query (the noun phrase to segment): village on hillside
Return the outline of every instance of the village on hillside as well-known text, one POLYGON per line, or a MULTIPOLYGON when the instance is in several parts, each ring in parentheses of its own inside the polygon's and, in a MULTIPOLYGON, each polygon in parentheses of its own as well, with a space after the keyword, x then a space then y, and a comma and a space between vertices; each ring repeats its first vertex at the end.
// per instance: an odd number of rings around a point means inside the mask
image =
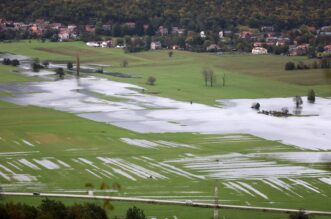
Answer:
POLYGON ((0 19, 0 40, 5 40, 36 39, 65 42, 68 41, 81 40, 87 42, 87 46, 108 48, 106 47, 124 48, 135 47, 128 52, 134 52, 143 50, 170 49, 180 49, 198 52, 218 52, 219 55, 225 52, 243 52, 255 54, 278 54, 296 56, 322 57, 331 55, 331 26, 327 26, 319 27, 302 25, 296 29, 288 30, 277 30, 272 26, 263 26, 259 29, 255 29, 247 27, 240 27, 229 30, 219 30, 218 32, 204 31, 197 32, 178 27, 168 27, 160 26, 155 28, 150 25, 139 25, 133 22, 128 22, 121 25, 108 23, 103 24, 99 23, 95 25, 65 25, 61 23, 55 23, 42 19, 38 19, 34 22, 30 23, 19 22, 0 19))

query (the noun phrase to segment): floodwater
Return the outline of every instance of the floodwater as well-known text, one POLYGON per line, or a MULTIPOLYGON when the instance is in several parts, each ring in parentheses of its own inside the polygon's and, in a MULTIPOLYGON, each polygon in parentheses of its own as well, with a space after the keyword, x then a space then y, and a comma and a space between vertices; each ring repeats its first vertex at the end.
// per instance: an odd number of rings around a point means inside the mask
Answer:
POLYGON ((250 134, 270 140, 275 140, 305 149, 331 150, 331 99, 325 98, 317 98, 315 104, 308 103, 304 97, 304 102, 299 116, 281 118, 259 114, 251 108, 252 103, 259 102, 262 110, 280 110, 286 106, 292 114, 296 111, 295 105, 292 98, 248 99, 238 99, 218 100, 219 107, 215 107, 194 103, 178 101, 166 98, 149 95, 141 93, 142 88, 131 84, 116 82, 92 76, 59 80, 54 79, 54 73, 47 70, 38 73, 30 72, 28 64, 22 64, 21 69, 23 74, 31 76, 40 75, 48 80, 40 82, 5 85, 0 85, 0 92, 5 91, 13 92, 15 96, 0 98, 6 101, 21 105, 32 105, 51 108, 62 111, 74 113, 81 117, 107 123, 141 133, 184 132, 193 132, 211 134, 232 134, 237 133, 250 134), (103 95, 120 98, 121 102, 103 99, 103 95))

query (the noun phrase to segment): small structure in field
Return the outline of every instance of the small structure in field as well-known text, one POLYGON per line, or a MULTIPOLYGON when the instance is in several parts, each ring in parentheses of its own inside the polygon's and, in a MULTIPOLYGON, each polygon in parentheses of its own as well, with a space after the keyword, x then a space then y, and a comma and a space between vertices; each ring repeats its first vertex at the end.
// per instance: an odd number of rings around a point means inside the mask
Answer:
POLYGON ((252 54, 255 55, 263 55, 268 54, 268 53, 267 49, 266 49, 262 47, 256 47, 252 49, 252 54))

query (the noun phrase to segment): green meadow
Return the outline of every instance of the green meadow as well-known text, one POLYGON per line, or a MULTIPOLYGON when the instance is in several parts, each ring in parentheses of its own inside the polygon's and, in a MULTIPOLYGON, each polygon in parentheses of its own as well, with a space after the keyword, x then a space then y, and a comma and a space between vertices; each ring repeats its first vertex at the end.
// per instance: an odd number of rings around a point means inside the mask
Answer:
MULTIPOLYGON (((329 211, 331 201, 331 186, 314 177, 307 175, 299 178, 312 190, 295 181, 291 181, 290 177, 283 177, 279 179, 292 189, 279 192, 281 187, 268 185, 263 180, 251 178, 231 179, 215 179, 208 176, 210 169, 202 170, 195 169, 177 160, 184 159, 232 155, 246 163, 259 163, 266 166, 272 163, 276 166, 287 168, 298 167, 323 171, 327 170, 325 165, 286 161, 273 157, 254 157, 253 153, 301 152, 301 149, 274 141, 270 141, 253 136, 234 133, 230 135, 205 135, 194 133, 141 134, 110 125, 81 118, 73 114, 34 106, 22 106, 0 101, 0 171, 7 177, 0 177, 1 186, 3 191, 49 192, 87 194, 86 184, 92 184, 95 190, 95 194, 190 201, 214 203, 214 187, 218 186, 220 203, 229 204, 318 210, 329 211), (130 144, 122 139, 131 139, 153 142, 171 142, 177 146, 171 147, 165 145, 153 148, 148 148, 130 144), (229 184, 238 182, 254 187, 260 194, 246 188, 246 192, 231 188, 229 184), (110 189, 106 191, 99 190, 102 183, 108 184, 110 189), (111 187, 115 183, 121 184, 120 189, 111 187)), ((310 62, 303 57, 232 55, 222 56, 175 51, 173 57, 169 58, 167 50, 128 54, 119 49, 93 48, 85 46, 82 42, 60 43, 44 43, 37 41, 23 41, 12 43, 0 43, 0 52, 8 52, 61 63, 74 60, 78 52, 83 64, 106 64, 105 71, 127 73, 135 78, 122 78, 101 74, 95 75, 117 81, 131 83, 144 87, 146 93, 186 101, 192 101, 211 105, 215 105, 215 100, 223 98, 251 98, 284 97, 306 94, 309 89, 314 89, 319 96, 331 96, 331 89, 321 70, 309 70, 290 72, 283 70, 287 60, 310 62), (217 75, 217 83, 215 87, 205 87, 200 71, 207 66, 213 69, 217 75), (156 84, 152 86, 145 84, 149 75, 157 78, 156 84), (128 60, 129 66, 125 68, 120 66, 123 60, 128 60), (225 73, 225 86, 222 86, 222 77, 225 73), (309 83, 302 83, 311 78, 309 83), (300 73, 305 79, 300 78, 300 73)), ((134 205, 142 208, 149 217, 166 218, 212 218, 213 209, 201 209, 190 207, 152 205, 135 203, 113 202, 114 210, 108 210, 109 217, 123 216, 128 208, 134 205)), ((41 80, 36 77, 28 77, 17 72, 17 68, 0 65, 0 84, 26 83, 41 80)), ((222 218, 232 219, 251 218, 288 218, 286 214, 279 214, 229 210, 221 209, 222 218)), ((14 198, 4 197, 1 202, 20 201, 35 204, 39 204, 40 198, 14 198)), ((102 98, 114 101, 124 101, 99 94, 102 98)), ((66 204, 83 201, 62 199, 66 204)), ((0 97, 14 94, 2 92, 0 97)))
POLYGON ((144 87, 150 93, 185 101, 191 101, 214 105, 215 99, 230 98, 251 98, 284 97, 300 95, 307 95, 308 89, 314 89, 319 96, 331 96, 330 81, 325 78, 325 72, 320 69, 289 71, 284 70, 285 63, 289 61, 297 62, 302 61, 308 63, 313 62, 304 57, 269 56, 235 55, 226 55, 220 56, 203 53, 194 53, 182 51, 174 51, 174 55, 169 59, 167 50, 152 51, 132 54, 124 53, 122 49, 93 48, 86 46, 83 42, 55 43, 35 41, 22 41, 15 43, 4 43, 0 44, 0 52, 10 52, 44 60, 50 60, 64 63, 76 60, 76 54, 80 54, 80 58, 83 63, 105 64, 111 66, 103 68, 106 71, 128 73, 136 78, 123 78, 101 75, 110 79, 135 84, 144 87), (215 88, 205 87, 201 71, 207 67, 211 68, 217 76, 217 82, 215 88), (150 86, 146 84, 148 76, 154 76, 157 80, 155 86, 150 86), (123 60, 127 60, 129 64, 127 68, 121 67, 123 60), (222 78, 225 73, 225 88, 223 84, 222 78))

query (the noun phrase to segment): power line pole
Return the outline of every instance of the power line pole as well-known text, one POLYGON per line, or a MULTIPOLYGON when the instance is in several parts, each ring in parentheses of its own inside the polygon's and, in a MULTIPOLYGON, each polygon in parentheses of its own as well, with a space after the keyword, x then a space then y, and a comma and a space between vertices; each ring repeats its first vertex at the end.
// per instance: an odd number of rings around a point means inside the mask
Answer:
POLYGON ((78 52, 76 55, 76 72, 77 70, 76 76, 79 77, 80 69, 80 58, 78 52))
POLYGON ((216 183, 214 190, 215 200, 214 215, 214 219, 219 219, 219 210, 217 206, 219 205, 218 190, 217 180, 216 183))

